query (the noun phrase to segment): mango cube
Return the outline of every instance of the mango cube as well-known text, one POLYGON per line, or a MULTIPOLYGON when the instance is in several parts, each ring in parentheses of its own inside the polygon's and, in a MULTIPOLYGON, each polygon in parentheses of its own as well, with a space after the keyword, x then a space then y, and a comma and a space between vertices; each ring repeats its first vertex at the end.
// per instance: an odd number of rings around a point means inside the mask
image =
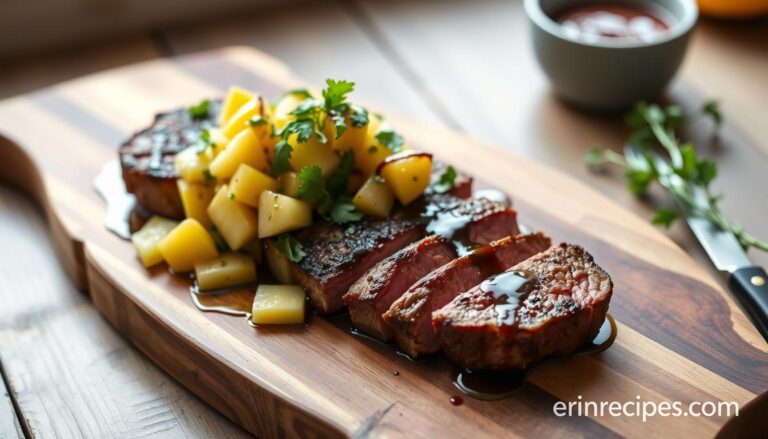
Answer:
POLYGON ((232 198, 229 189, 227 185, 222 185, 218 190, 208 207, 207 212, 213 223, 228 245, 233 250, 238 250, 258 235, 258 217, 255 211, 247 205, 240 203, 232 198))
POLYGON ((288 143, 293 149, 290 160, 290 163, 294 171, 300 171, 303 167, 315 165, 320 167, 324 175, 329 175, 340 163, 340 157, 331 148, 327 143, 321 143, 316 135, 312 135, 306 142, 299 142, 296 134, 291 134, 288 139, 288 143))
POLYGON ((300 184, 298 177, 298 173, 291 171, 285 173, 280 176, 281 192, 286 195, 297 199, 299 195, 298 191, 300 184))
POLYGON ((153 216, 146 222, 142 228, 131 236, 131 240, 135 248, 140 259, 146 268, 157 264, 163 262, 163 257, 158 248, 158 244, 172 229, 178 225, 179 222, 157 216, 153 216))
POLYGON ((381 178, 376 176, 372 176, 367 180, 356 194, 352 200, 353 204, 357 210, 365 214, 384 218, 388 216, 394 204, 394 195, 392 190, 386 182, 381 178))
POLYGON ((223 127, 226 123, 238 109, 248 102, 252 100, 254 97, 253 93, 237 86, 231 86, 223 103, 219 117, 218 124, 223 127))
MULTIPOLYGON (((248 123, 254 117, 269 118, 268 110, 265 106, 265 101, 259 97, 255 97, 244 104, 230 117, 222 128, 222 132, 225 137, 232 139, 239 133, 250 126, 248 123)), ((268 123, 263 125, 256 127, 260 134, 271 134, 271 128, 268 123)))
POLYGON ((386 181, 400 202, 405 206, 420 196, 424 191, 430 182, 431 174, 432 159, 430 154, 404 152, 387 158, 380 168, 379 173, 386 181))
POLYGON ((192 183, 206 183, 206 172, 213 157, 212 152, 208 149, 199 153, 197 147, 193 146, 180 151, 174 158, 174 162, 179 176, 185 181, 192 183))
POLYGON ((263 238, 273 236, 289 231, 309 226, 312 222, 312 209, 310 205, 297 199, 270 191, 265 191, 261 194, 259 206, 259 229, 258 234, 259 238, 263 238))
POLYGON ((228 252, 221 255, 214 259, 207 261, 195 264, 195 273, 199 289, 204 291, 231 287, 256 281, 257 277, 257 272, 253 257, 242 253, 228 252))
POLYGON ((305 317, 305 309, 306 297, 304 292, 299 286, 293 285, 259 285, 256 293, 254 297, 251 320, 256 324, 300 324, 304 323, 305 317))
POLYGON ((210 229, 212 224, 207 212, 207 208, 215 193, 214 188, 208 185, 196 183, 190 183, 184 180, 178 179, 177 184, 184 211, 186 217, 195 219, 203 225, 206 229, 210 229))
POLYGON ((238 202, 257 208, 259 204, 259 199, 262 192, 266 190, 276 191, 279 185, 278 181, 244 163, 240 165, 230 181, 229 186, 231 197, 238 202))
POLYGON ((282 284, 289 284, 293 283, 292 264, 290 260, 278 250, 273 248, 275 244, 273 240, 267 240, 267 251, 264 253, 267 264, 273 276, 282 284))
POLYGON ((192 270, 195 264, 215 258, 218 254, 215 244, 213 239, 206 229, 196 220, 191 218, 188 218, 180 223, 163 238, 158 244, 158 248, 163 257, 170 267, 176 272, 184 272, 192 270))
POLYGON ((254 168, 265 172, 269 166, 268 155, 268 151, 263 147, 262 142, 257 131, 253 129, 249 128, 238 133, 227 145, 224 150, 215 157, 209 166, 211 175, 220 179, 226 179, 231 177, 236 171, 240 165, 244 163, 254 168))

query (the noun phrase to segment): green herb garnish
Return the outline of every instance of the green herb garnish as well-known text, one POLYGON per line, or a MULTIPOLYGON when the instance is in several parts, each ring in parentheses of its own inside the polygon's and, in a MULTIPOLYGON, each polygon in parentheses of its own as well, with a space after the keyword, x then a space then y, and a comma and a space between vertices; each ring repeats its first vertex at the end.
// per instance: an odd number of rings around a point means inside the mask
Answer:
POLYGON ((330 216, 333 221, 338 224, 341 224, 349 222, 359 221, 362 219, 363 215, 355 209, 355 208, 350 197, 346 196, 339 196, 333 204, 330 210, 330 216))
POLYGON ((387 147, 394 153, 400 152, 405 142, 403 137, 391 129, 387 128, 388 129, 383 129, 378 132, 375 137, 379 143, 387 147))
POLYGON ((292 262, 300 262, 304 257, 306 255, 300 242, 290 234, 286 233, 277 237, 276 244, 276 248, 292 262))
POLYGON ((213 176, 208 168, 207 168, 203 170, 203 175, 205 184, 208 186, 215 184, 216 180, 217 179, 213 176))
POLYGON ((446 193, 453 189, 457 173, 453 167, 449 165, 441 175, 438 181, 432 185, 432 189, 437 193, 446 193))
MULTIPOLYGON (((673 105, 665 107, 641 102, 637 104, 626 120, 632 131, 627 142, 631 154, 621 154, 609 149, 602 150, 594 149, 586 157, 587 164, 594 167, 603 163, 610 163, 623 167, 628 188, 634 195, 643 196, 653 182, 658 183, 680 201, 681 207, 659 209, 652 220, 653 224, 668 227, 678 218, 691 215, 707 219, 721 229, 733 234, 745 250, 754 247, 768 252, 768 242, 761 241, 744 231, 742 227, 727 220, 718 205, 723 195, 712 193, 711 184, 717 175, 717 163, 712 160, 699 157, 692 143, 681 144, 675 133, 687 120, 680 107, 673 105), (667 158, 661 157, 655 150, 660 149, 666 153, 667 158), (696 193, 702 193, 704 197, 697 197, 696 193)), ((716 126, 721 125, 722 119, 717 102, 709 101, 701 109, 699 113, 712 119, 716 126)))
POLYGON ((200 101, 197 105, 194 105, 188 108, 188 112, 192 118, 203 118, 207 116, 209 111, 210 103, 211 102, 207 99, 200 101))
POLYGON ((207 129, 202 129, 199 135, 198 140, 196 147, 196 151, 198 155, 204 154, 208 148, 215 148, 215 142, 211 138, 210 131, 207 129))

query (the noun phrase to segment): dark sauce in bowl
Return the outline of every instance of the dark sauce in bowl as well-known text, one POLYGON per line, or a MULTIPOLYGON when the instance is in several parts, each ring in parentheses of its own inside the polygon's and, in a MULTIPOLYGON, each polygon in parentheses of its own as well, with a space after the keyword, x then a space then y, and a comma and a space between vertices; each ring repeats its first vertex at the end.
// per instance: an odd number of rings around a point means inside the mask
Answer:
POLYGON ((597 3, 584 3, 574 5, 559 11, 551 16, 561 27, 566 36, 572 39, 587 42, 607 41, 652 42, 662 37, 668 30, 671 25, 668 15, 659 10, 650 6, 645 7, 632 3, 619 4, 597 3))

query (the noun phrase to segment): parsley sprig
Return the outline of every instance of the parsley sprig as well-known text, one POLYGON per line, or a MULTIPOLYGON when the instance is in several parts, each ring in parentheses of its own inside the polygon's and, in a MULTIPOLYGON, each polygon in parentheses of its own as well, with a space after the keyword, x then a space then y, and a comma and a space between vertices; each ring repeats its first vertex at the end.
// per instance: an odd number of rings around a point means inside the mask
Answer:
POLYGON ((303 249, 302 243, 288 233, 279 235, 275 243, 277 249, 291 261, 294 262, 300 262, 304 257, 306 255, 303 249))
POLYGON ((328 178, 324 177, 320 166, 306 166, 301 169, 298 175, 299 183, 298 194, 300 198, 317 204, 317 212, 325 218, 339 224, 362 220, 362 214, 356 210, 350 197, 345 194, 346 183, 354 164, 354 155, 350 149, 342 158, 341 163, 328 178))
MULTIPOLYGON (((621 154, 609 149, 594 149, 586 157, 586 163, 592 167, 609 162, 623 168, 628 188, 634 195, 643 196, 652 183, 656 182, 668 191, 679 203, 680 207, 659 209, 651 222, 668 228, 676 219, 686 215, 693 215, 707 219, 720 228, 733 234, 745 250, 753 247, 768 252, 768 242, 762 241, 749 234, 740 226, 728 220, 717 205, 724 195, 712 192, 711 184, 718 174, 717 163, 712 160, 700 157, 691 142, 681 144, 676 135, 677 130, 689 120, 679 107, 674 105, 663 107, 654 104, 638 103, 626 120, 632 131, 627 141, 629 153, 621 154), (669 158, 662 158, 655 150, 661 148, 669 158)), ((701 109, 701 114, 712 119, 717 127, 722 123, 722 117, 716 101, 706 103, 701 109)))

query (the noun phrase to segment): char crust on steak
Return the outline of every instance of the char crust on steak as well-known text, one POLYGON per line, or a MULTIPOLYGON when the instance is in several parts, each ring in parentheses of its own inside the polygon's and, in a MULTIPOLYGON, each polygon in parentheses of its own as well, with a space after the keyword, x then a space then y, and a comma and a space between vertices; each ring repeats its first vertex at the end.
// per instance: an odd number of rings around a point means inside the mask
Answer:
POLYGON ((150 127, 136 133, 118 148, 123 178, 127 191, 135 195, 139 205, 149 212, 168 218, 179 219, 185 218, 176 183, 178 175, 174 162, 174 155, 184 149, 197 144, 201 130, 215 127, 220 107, 220 101, 210 101, 207 117, 193 118, 186 108, 158 114, 150 127))
POLYGON ((464 253, 470 248, 487 244, 498 239, 519 233, 515 210, 484 199, 481 201, 465 202, 458 208, 438 213, 427 226, 427 231, 435 233, 407 247, 380 261, 352 285, 344 297, 344 303, 348 305, 353 323, 368 334, 385 341, 390 340, 393 334, 381 316, 410 286, 429 273, 457 257, 456 246, 464 253))
POLYGON ((402 350, 413 357, 438 352, 439 346, 432 325, 432 313, 447 304, 458 295, 477 285, 487 277, 501 272, 540 252, 544 251, 551 246, 551 239, 540 233, 525 235, 509 236, 477 249, 469 254, 454 260, 432 272, 413 285, 392 304, 382 317, 391 329, 395 339, 402 350))
POLYGON ((529 367, 549 357, 568 355, 595 337, 605 318, 612 292, 613 285, 610 277, 583 248, 575 245, 561 244, 529 259, 467 291, 433 314, 433 322, 440 346, 451 359, 469 369, 517 369, 529 367))

